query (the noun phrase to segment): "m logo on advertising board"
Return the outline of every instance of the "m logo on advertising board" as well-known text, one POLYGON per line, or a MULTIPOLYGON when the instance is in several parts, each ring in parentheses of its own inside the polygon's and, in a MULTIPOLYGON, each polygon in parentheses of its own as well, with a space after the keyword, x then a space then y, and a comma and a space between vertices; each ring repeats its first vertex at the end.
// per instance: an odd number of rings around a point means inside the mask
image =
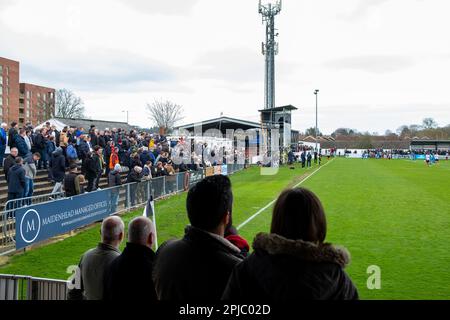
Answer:
POLYGON ((20 224, 20 235, 23 241, 27 243, 31 243, 35 241, 39 234, 41 227, 41 221, 39 213, 33 209, 29 209, 22 217, 20 224))

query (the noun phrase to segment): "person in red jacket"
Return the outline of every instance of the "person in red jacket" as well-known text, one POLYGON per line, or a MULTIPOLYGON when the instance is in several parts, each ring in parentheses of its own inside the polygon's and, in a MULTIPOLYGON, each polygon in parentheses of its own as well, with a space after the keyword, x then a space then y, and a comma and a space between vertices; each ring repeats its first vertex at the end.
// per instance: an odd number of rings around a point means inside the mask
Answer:
POLYGON ((225 238, 226 239, 241 250, 241 254, 245 257, 248 255, 249 251, 249 245, 246 239, 245 239, 239 235, 237 230, 232 224, 232 217, 230 213, 230 219, 229 223, 226 228, 224 236, 225 238))

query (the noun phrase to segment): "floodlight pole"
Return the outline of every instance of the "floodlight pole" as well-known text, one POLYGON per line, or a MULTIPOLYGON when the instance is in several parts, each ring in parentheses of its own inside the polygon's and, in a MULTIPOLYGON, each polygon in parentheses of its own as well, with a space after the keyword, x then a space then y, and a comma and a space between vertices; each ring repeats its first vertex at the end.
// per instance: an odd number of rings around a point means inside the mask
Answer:
POLYGON ((315 151, 318 152, 317 145, 318 127, 318 94, 319 90, 317 88, 314 92, 314 93, 316 97, 316 116, 315 133, 315 151))
MULTIPOLYGON (((281 10, 282 3, 281 0, 277 0, 276 3, 269 3, 265 5, 261 4, 261 0, 259 2, 259 12, 262 16, 262 22, 266 24, 266 42, 262 44, 262 54, 265 55, 265 80, 264 87, 264 109, 270 109, 275 108, 275 57, 278 53, 278 43, 274 40, 277 35, 275 27, 275 17, 281 10)), ((272 113, 268 124, 267 133, 267 139, 268 155, 270 155, 271 144, 272 142, 271 131, 274 126, 273 119, 272 113)))

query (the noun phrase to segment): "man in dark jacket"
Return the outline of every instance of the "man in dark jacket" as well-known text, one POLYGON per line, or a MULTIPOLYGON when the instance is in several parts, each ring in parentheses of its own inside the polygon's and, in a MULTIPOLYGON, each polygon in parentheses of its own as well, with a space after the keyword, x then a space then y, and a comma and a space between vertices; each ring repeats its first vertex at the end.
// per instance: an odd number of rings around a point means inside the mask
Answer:
POLYGON ((36 134, 34 140, 34 144, 35 152, 38 152, 40 155, 40 159, 39 159, 37 168, 38 170, 42 169, 42 164, 45 170, 46 168, 47 170, 47 164, 45 160, 46 158, 45 152, 46 144, 46 138, 43 136, 46 134, 47 130, 46 128, 41 128, 36 134))
POLYGON ((15 165, 9 169, 8 176, 8 200, 18 199, 22 198, 24 193, 25 187, 25 171, 22 165, 23 161, 21 157, 15 157, 15 165))
POLYGON ((224 238, 225 229, 229 222, 232 209, 233 196, 231 189, 231 183, 228 177, 220 175, 206 177, 189 190, 186 203, 188 215, 191 225, 186 228, 184 238, 180 240, 171 240, 162 245, 159 249, 154 270, 154 279, 158 298, 162 300, 212 301, 218 301, 221 297, 232 271, 236 264, 243 260, 238 248, 224 238))
POLYGON ((133 219, 130 223, 128 229, 128 241, 122 254, 113 260, 105 274, 104 289, 104 299, 109 300, 127 300, 153 302, 157 300, 157 298, 152 277, 153 267, 155 255, 151 248, 154 242, 155 236, 155 232, 153 224, 150 219, 141 216, 133 219))
POLYGON ((12 147, 14 148, 11 148, 10 153, 5 159, 4 164, 4 170, 5 180, 8 181, 8 175, 9 169, 15 165, 15 159, 18 155, 18 150, 16 147, 12 147))
POLYGON ((98 173, 98 169, 97 164, 94 158, 93 157, 91 152, 88 152, 85 159, 83 164, 82 165, 82 171, 85 175, 87 180, 88 180, 88 184, 86 189, 87 193, 95 190, 95 182, 97 178, 98 173))
POLYGON ((58 147, 52 154, 52 156, 50 160, 50 167, 52 179, 54 180, 55 184, 54 188, 53 189, 52 194, 62 192, 62 186, 65 175, 65 158, 63 154, 63 151, 61 147, 58 147))
POLYGON ((16 122, 12 122, 9 130, 8 131, 8 146, 11 148, 16 147, 16 137, 18 134, 18 125, 16 122))
POLYGON ((18 155, 23 158, 24 158, 30 154, 32 152, 31 151, 28 147, 26 142, 25 139, 28 139, 26 134, 26 130, 22 128, 22 129, 19 130, 19 134, 17 135, 15 135, 15 146, 17 147, 18 151, 18 155))

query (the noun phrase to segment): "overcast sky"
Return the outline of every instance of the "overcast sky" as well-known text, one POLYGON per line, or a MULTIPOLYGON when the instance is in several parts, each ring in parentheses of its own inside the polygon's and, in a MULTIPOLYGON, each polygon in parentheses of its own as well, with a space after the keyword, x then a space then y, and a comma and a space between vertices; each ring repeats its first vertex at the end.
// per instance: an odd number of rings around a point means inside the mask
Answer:
MULTIPOLYGON (((151 126, 144 106, 156 98, 168 99, 184 106, 185 124, 223 115, 257 121, 264 97, 264 57, 260 50, 265 30, 258 13, 258 0, 39 0, 0 0, 0 56, 21 61, 21 81, 72 90, 84 100, 88 115, 94 119, 125 120, 126 116, 121 110, 129 110, 130 123, 142 126, 151 126)), ((276 21, 278 31, 279 53, 276 57, 276 106, 291 104, 299 108, 293 115, 293 128, 303 131, 315 124, 315 102, 314 89, 319 89, 319 127, 323 133, 330 133, 339 127, 350 127, 358 130, 383 133, 387 129, 394 130, 402 124, 420 123, 424 117, 432 117, 441 125, 450 124, 450 37, 450 2, 445 0, 285 0, 276 21)))

